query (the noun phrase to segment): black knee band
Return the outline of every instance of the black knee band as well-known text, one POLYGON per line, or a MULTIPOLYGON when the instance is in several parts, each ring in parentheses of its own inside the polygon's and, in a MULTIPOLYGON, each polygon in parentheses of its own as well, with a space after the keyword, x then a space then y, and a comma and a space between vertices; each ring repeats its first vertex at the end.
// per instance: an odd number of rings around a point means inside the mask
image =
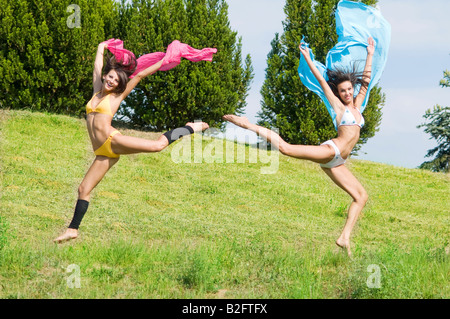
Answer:
POLYGON ((89 204, 89 202, 84 200, 79 199, 77 202, 75 209, 74 215, 71 223, 68 228, 77 229, 78 229, 81 222, 88 208, 89 204))
POLYGON ((168 140, 169 141, 169 145, 182 137, 188 135, 193 134, 194 132, 193 128, 189 126, 183 126, 185 127, 180 127, 173 130, 171 130, 163 134, 168 140))

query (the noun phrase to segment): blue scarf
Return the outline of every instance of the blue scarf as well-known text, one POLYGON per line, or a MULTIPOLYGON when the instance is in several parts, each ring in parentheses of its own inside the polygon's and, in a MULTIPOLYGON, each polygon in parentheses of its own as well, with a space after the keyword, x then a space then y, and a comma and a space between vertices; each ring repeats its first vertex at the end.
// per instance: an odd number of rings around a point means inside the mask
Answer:
MULTIPOLYGON (((371 88, 376 85, 379 81, 385 66, 391 37, 391 26, 382 16, 379 10, 359 2, 355 2, 346 0, 342 0, 338 4, 335 14, 336 18, 336 30, 338 37, 338 43, 328 52, 326 60, 326 66, 315 60, 312 52, 310 49, 310 55, 313 62, 325 79, 329 81, 325 70, 339 68, 350 69, 355 62, 364 61, 356 64, 362 73, 367 55, 368 38, 371 37, 375 40, 375 51, 372 65, 371 80, 364 100, 360 112, 362 113, 367 105, 371 88)), ((313 74, 304 58, 300 57, 300 61, 298 70, 302 83, 310 90, 317 94, 324 102, 337 130, 336 114, 326 97, 319 83, 313 74)), ((359 86, 354 91, 355 97, 359 91, 359 86)))

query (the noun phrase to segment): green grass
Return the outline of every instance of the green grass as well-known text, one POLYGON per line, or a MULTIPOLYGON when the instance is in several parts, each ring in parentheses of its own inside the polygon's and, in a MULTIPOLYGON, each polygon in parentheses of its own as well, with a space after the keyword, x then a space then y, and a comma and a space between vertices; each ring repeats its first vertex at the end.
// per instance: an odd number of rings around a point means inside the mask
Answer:
MULTIPOLYGON (((80 228, 80 238, 58 246, 51 241, 66 228, 72 217, 78 186, 93 158, 84 120, 63 116, 22 111, 0 111, 0 298, 449 298, 449 232, 450 176, 416 169, 407 169, 365 161, 349 160, 349 167, 367 189, 370 199, 354 230, 352 260, 337 249, 334 243, 344 224, 350 198, 329 180, 318 165, 280 155, 278 171, 274 174, 261 174, 262 163, 227 163, 175 164, 170 154, 179 141, 160 153, 123 156, 93 192, 90 206, 80 228), (376 265, 380 272, 380 288, 369 288, 367 282, 371 278, 370 265, 376 265), (68 284, 75 272, 68 272, 72 265, 79 267, 80 288, 73 288, 68 284)), ((121 133, 154 139, 158 134, 120 129, 121 133)), ((251 151, 247 146, 237 145, 240 150, 251 151)), ((205 140, 203 148, 212 141, 205 140)))

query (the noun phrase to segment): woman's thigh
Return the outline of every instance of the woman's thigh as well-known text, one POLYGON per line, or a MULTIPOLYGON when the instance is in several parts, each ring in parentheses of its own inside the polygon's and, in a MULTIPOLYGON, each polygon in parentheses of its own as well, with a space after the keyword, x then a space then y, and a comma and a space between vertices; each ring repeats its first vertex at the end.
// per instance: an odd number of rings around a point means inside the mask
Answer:
POLYGON ((354 200, 358 200, 362 197, 367 197, 365 189, 355 176, 351 172, 345 165, 341 165, 333 168, 322 168, 327 175, 333 180, 333 182, 349 194, 354 200))
POLYGON ((103 178, 112 166, 118 162, 119 158, 110 158, 103 156, 97 156, 86 174, 79 188, 79 195, 80 199, 88 200, 91 192, 103 178))
POLYGON ((116 134, 113 138, 111 142, 111 147, 113 152, 117 154, 129 154, 149 152, 158 152, 165 148, 168 144, 167 138, 162 135, 158 140, 149 140, 141 138, 134 137, 116 134))
POLYGON ((296 145, 288 144, 282 147, 282 153, 285 155, 301 159, 309 160, 318 163, 323 164, 327 163, 333 159, 335 155, 335 150, 329 145, 321 145, 317 146, 309 145, 296 145))

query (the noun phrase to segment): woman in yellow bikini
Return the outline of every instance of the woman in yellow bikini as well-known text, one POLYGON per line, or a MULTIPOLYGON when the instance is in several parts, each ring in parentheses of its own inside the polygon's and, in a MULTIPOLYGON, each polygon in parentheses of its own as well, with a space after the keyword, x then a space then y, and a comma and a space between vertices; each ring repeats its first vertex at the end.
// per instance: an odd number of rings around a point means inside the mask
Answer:
POLYGON ((122 102, 142 79, 158 71, 162 64, 164 59, 142 71, 128 81, 128 77, 134 72, 136 65, 135 60, 125 65, 112 58, 108 60, 104 70, 103 69, 104 51, 107 46, 107 43, 101 43, 98 48, 95 60, 93 75, 93 96, 86 106, 87 117, 86 121, 90 139, 96 156, 93 163, 86 174, 78 189, 78 199, 72 221, 65 232, 53 241, 61 242, 77 238, 79 226, 89 206, 90 193, 101 180, 112 166, 117 163, 121 154, 129 154, 145 152, 160 152, 171 143, 183 136, 208 129, 208 124, 202 122, 188 123, 183 127, 165 133, 157 140, 149 140, 121 135, 111 124, 113 117, 122 102), (129 68, 134 62, 134 68, 129 68))

